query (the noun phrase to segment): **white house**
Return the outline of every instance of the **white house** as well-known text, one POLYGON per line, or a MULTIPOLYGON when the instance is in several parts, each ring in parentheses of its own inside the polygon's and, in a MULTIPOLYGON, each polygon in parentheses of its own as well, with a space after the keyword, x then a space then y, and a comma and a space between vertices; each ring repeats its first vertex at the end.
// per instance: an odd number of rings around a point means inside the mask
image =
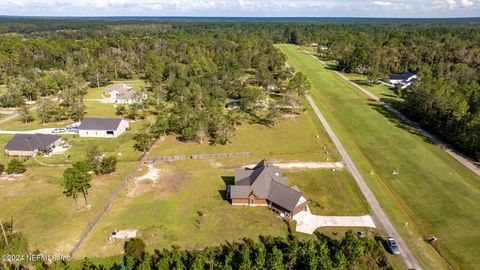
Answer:
POLYGON ((78 133, 80 137, 91 137, 112 138, 117 137, 127 130, 129 129, 129 124, 127 120, 120 119, 114 118, 86 118, 81 121, 80 127, 79 125, 78 129, 78 133))
POLYGON ((404 72, 406 73, 398 74, 393 74, 389 75, 388 79, 384 81, 382 81, 393 87, 396 86, 400 86, 402 90, 410 86, 417 78, 418 77, 414 74, 409 72, 404 72))
POLYGON ((145 100, 147 98, 147 94, 144 92, 138 92, 133 90, 131 86, 123 83, 116 83, 104 89, 104 96, 112 100, 113 103, 126 104, 131 104, 136 102, 145 100))

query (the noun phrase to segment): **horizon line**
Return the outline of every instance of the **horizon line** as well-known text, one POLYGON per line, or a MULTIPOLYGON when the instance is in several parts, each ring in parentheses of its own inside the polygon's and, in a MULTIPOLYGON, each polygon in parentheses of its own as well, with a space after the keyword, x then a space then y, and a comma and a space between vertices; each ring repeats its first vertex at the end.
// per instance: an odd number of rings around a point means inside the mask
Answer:
POLYGON ((0 14, 0 18, 12 17, 13 18, 42 18, 46 19, 51 18, 121 18, 191 18, 195 19, 196 18, 200 19, 204 18, 233 19, 408 19, 421 19, 468 19, 480 19, 480 16, 456 17, 387 17, 365 16, 220 16, 206 15, 202 16, 192 15, 126 15, 88 15, 90 16, 80 15, 17 15, 0 14))

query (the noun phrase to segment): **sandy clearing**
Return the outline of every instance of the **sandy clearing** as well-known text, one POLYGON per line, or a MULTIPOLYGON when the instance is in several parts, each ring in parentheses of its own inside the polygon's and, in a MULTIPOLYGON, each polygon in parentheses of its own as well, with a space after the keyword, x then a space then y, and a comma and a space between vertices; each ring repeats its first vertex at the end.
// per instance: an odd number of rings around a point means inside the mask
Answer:
MULTIPOLYGON (((283 163, 279 162, 273 162, 275 166, 277 166, 281 169, 343 169, 345 165, 341 162, 324 162, 302 161, 297 161, 295 162, 287 162, 283 163)), ((256 164, 251 164, 243 166, 245 168, 252 168, 256 166, 256 164)))

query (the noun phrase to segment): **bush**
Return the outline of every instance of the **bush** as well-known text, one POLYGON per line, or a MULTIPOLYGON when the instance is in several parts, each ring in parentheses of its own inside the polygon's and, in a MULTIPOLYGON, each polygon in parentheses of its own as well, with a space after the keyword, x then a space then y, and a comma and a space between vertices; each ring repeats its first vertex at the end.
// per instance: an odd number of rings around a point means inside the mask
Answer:
POLYGON ((117 158, 115 156, 111 156, 111 157, 106 158, 105 157, 101 163, 99 173, 102 174, 108 174, 114 172, 116 169, 117 162, 117 158))
POLYGON ((13 159, 8 163, 7 172, 9 174, 20 174, 25 172, 26 170, 26 169, 22 162, 21 162, 17 159, 13 159))
POLYGON ((146 245, 145 244, 142 239, 138 238, 135 238, 125 242, 124 249, 126 256, 140 261, 142 260, 146 245))
POLYGON ((5 171, 5 167, 4 164, 1 164, 0 162, 0 174, 1 174, 5 171))

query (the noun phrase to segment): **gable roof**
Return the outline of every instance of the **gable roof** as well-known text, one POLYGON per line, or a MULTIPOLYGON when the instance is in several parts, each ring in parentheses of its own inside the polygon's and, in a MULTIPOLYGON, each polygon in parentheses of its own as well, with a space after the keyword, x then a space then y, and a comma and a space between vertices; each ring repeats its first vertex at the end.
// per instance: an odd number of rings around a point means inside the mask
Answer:
POLYGON ((415 76, 415 74, 410 72, 404 72, 406 73, 396 74, 390 74, 389 76, 389 80, 396 80, 409 81, 407 80, 414 76, 415 76))
POLYGON ((106 93, 110 93, 114 91, 118 91, 119 93, 124 92, 130 91, 133 88, 128 85, 123 83, 115 83, 105 88, 104 91, 106 93))
POLYGON ((81 122, 80 126, 77 128, 80 130, 116 130, 119 126, 122 120, 123 119, 115 118, 84 118, 81 122))
POLYGON ((278 205, 290 211, 294 210, 302 195, 299 191, 274 181, 271 184, 268 199, 278 205))
POLYGON ((292 211, 296 206, 302 196, 301 192, 298 189, 298 187, 290 188, 287 184, 287 178, 282 175, 278 167, 273 165, 271 161, 263 160, 252 169, 239 170, 235 171, 235 184, 230 187, 230 197, 234 199, 237 198, 246 198, 253 193, 258 199, 267 199, 276 204, 288 210, 292 211))
POLYGON ((48 147, 55 142, 61 138, 57 135, 45 134, 15 134, 13 138, 6 145, 5 149, 9 151, 33 151, 38 150, 42 151, 47 150, 47 146, 48 147))

